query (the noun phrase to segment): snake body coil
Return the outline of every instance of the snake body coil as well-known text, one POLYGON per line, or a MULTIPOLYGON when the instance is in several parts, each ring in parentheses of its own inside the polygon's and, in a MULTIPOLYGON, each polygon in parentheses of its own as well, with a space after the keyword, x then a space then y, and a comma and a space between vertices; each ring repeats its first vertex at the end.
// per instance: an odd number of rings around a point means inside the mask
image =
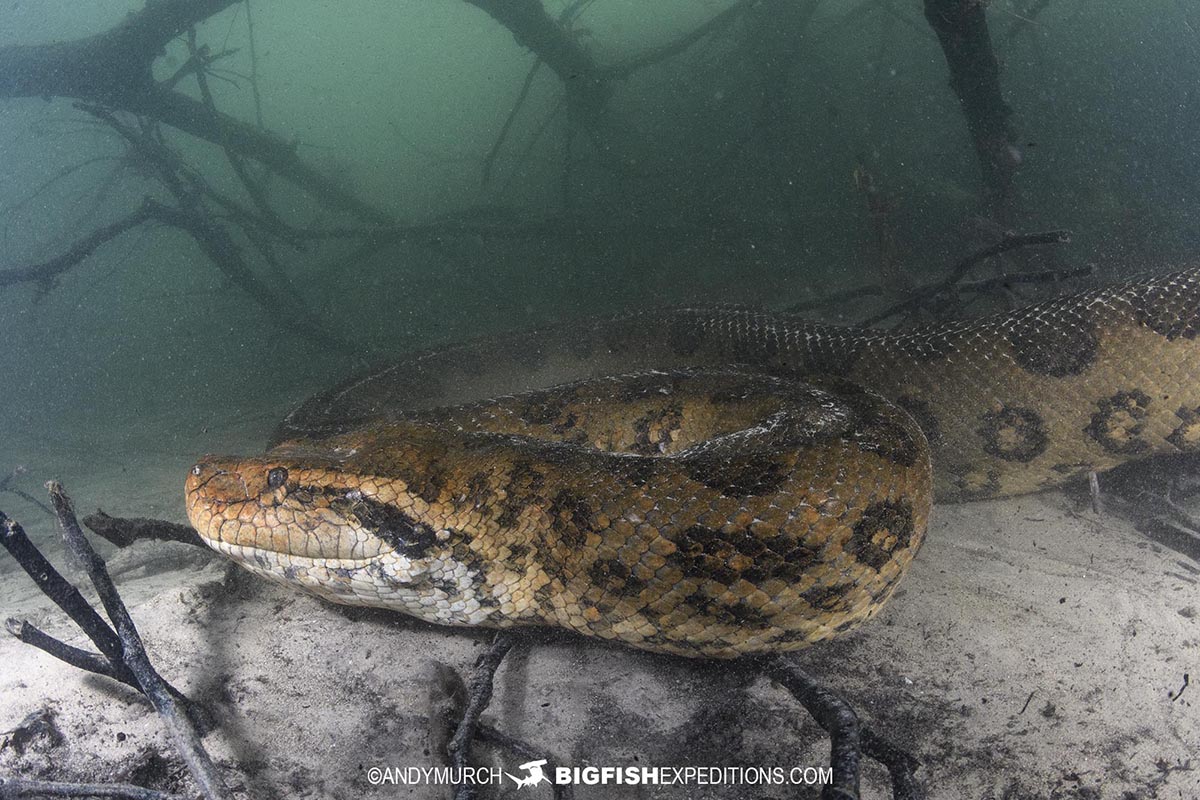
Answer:
POLYGON ((1052 300, 1010 313, 898 332, 823 326, 788 316, 748 311, 683 309, 643 313, 499 337, 421 354, 343 384, 308 401, 282 423, 272 452, 255 459, 206 459, 194 468, 187 484, 188 515, 206 542, 251 569, 339 602, 395 608, 434 622, 492 627, 547 623, 657 651, 715 657, 795 649, 847 630, 875 614, 891 594, 922 542, 932 499, 955 502, 1035 491, 1145 455, 1200 450, 1200 271, 1195 270, 1052 300))

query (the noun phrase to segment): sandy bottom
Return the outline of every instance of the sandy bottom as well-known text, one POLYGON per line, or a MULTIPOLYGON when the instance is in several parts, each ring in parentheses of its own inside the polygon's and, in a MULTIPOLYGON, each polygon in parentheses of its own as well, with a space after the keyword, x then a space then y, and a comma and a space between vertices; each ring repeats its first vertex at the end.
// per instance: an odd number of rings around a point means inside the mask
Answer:
MULTIPOLYGON (((1035 498, 938 508, 927 542, 897 596, 877 621, 841 640, 798 655, 800 662, 844 694, 878 732, 912 750, 925 765, 920 774, 933 798, 1200 798, 1200 686, 1181 687, 1200 678, 1200 573, 1194 563, 1145 539, 1120 519, 1079 511, 1060 493, 1035 498)), ((369 769, 434 765, 450 671, 466 674, 487 645, 486 634, 429 626, 386 613, 339 608, 230 570, 219 557, 183 545, 145 544, 111 556, 112 569, 161 673, 186 692, 211 704, 221 724, 205 741, 235 784, 257 797, 450 797, 447 787, 370 784, 369 769)), ((816 766, 828 763, 828 740, 797 703, 769 680, 708 663, 653 656, 566 635, 547 635, 515 651, 499 672, 496 695, 485 721, 572 766, 816 766)), ((85 675, 7 636, 0 645, 0 746, 0 775, 132 782, 177 789, 182 769, 156 716, 138 696, 104 679, 85 675), (11 734, 28 715, 48 709, 61 736, 11 734)), ((25 619, 81 647, 87 644, 6 557, 1 568, 5 616, 25 619)), ((575 797, 818 797, 818 787, 694 786, 682 787, 577 787, 575 797)), ((479 746, 480 760, 521 775, 519 756, 479 746)), ((872 765, 864 773, 864 798, 887 797, 885 775, 872 765)), ((519 790, 508 780, 496 797, 550 797, 548 787, 519 790)))

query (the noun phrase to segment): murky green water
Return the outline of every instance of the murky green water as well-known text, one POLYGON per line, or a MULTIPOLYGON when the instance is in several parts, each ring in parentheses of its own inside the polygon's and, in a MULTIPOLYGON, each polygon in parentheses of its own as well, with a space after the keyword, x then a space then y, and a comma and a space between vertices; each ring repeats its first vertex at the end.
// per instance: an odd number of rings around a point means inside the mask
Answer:
MULTIPOLYGON (((274 173, 243 148, 237 159, 270 208, 263 213, 222 150, 228 139, 190 135, 100 80, 52 97, 13 87, 52 83, 50 69, 18 48, 76 41, 114 28, 141 3, 0 0, 0 478, 23 469, 7 486, 41 498, 43 480, 61 479, 82 508, 183 521, 182 484, 188 467, 205 451, 257 452, 278 420, 299 402, 363 366, 422 346, 596 313, 679 304, 741 304, 778 311, 851 287, 884 283, 888 295, 817 308, 816 317, 847 323, 863 319, 1009 231, 1071 230, 1070 244, 1026 250, 975 268, 977 279, 1009 271, 1094 269, 1090 277, 996 294, 962 312, 967 316, 1146 271, 1161 272, 1193 262, 1200 243, 1195 220, 1200 197, 1200 8, 1187 1, 992 0, 985 15, 1006 103, 1011 194, 998 204, 988 186, 941 48, 917 1, 801 0, 733 4, 716 0, 545 0, 563 46, 592 59, 593 77, 544 65, 494 18, 460 0, 229 3, 194 27, 216 109, 289 151, 331 187, 389 221, 387 235, 299 181, 274 173), (246 273, 224 271, 183 230, 149 221, 107 241, 68 268, 19 281, 18 270, 65 256, 76 243, 139 209, 146 198, 195 211, 226 236, 246 273), (134 145, 81 103, 106 108, 142 142, 134 145), (582 101, 578 80, 605 80, 602 102, 582 101), (663 53, 723 13, 729 22, 663 53), (153 149, 173 160, 174 192, 153 149), (357 228, 348 235, 305 236, 337 228, 357 228)), ((147 59, 154 81, 193 100, 201 97, 184 34, 147 59)), ((22 496, 0 490, 0 507, 54 550, 52 520, 22 496)))

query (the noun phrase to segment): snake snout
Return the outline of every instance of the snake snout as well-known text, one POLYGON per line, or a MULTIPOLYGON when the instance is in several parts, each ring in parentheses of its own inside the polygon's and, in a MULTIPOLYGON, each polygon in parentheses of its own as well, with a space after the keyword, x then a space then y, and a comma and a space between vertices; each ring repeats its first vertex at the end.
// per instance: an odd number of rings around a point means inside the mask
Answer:
POLYGON ((372 505, 353 492, 335 487, 302 464, 268 458, 231 458, 205 457, 193 466, 186 481, 186 503, 189 520, 205 542, 239 560, 253 559, 263 569, 269 563, 283 568, 284 561, 363 559, 374 558, 388 546, 384 537, 366 530, 352 510, 372 505))
POLYGON ((190 503, 195 494, 210 500, 243 501, 252 496, 240 471, 229 464, 206 458, 195 464, 189 472, 185 488, 190 503))

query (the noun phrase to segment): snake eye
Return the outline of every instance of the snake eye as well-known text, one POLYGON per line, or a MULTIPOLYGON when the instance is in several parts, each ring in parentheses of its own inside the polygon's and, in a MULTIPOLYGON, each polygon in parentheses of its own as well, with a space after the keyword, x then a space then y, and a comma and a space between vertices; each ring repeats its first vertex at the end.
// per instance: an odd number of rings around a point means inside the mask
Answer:
POLYGON ((276 467, 269 470, 267 477, 267 482, 269 487, 275 489, 282 487, 286 482, 288 475, 288 471, 284 468, 280 467, 276 467))

